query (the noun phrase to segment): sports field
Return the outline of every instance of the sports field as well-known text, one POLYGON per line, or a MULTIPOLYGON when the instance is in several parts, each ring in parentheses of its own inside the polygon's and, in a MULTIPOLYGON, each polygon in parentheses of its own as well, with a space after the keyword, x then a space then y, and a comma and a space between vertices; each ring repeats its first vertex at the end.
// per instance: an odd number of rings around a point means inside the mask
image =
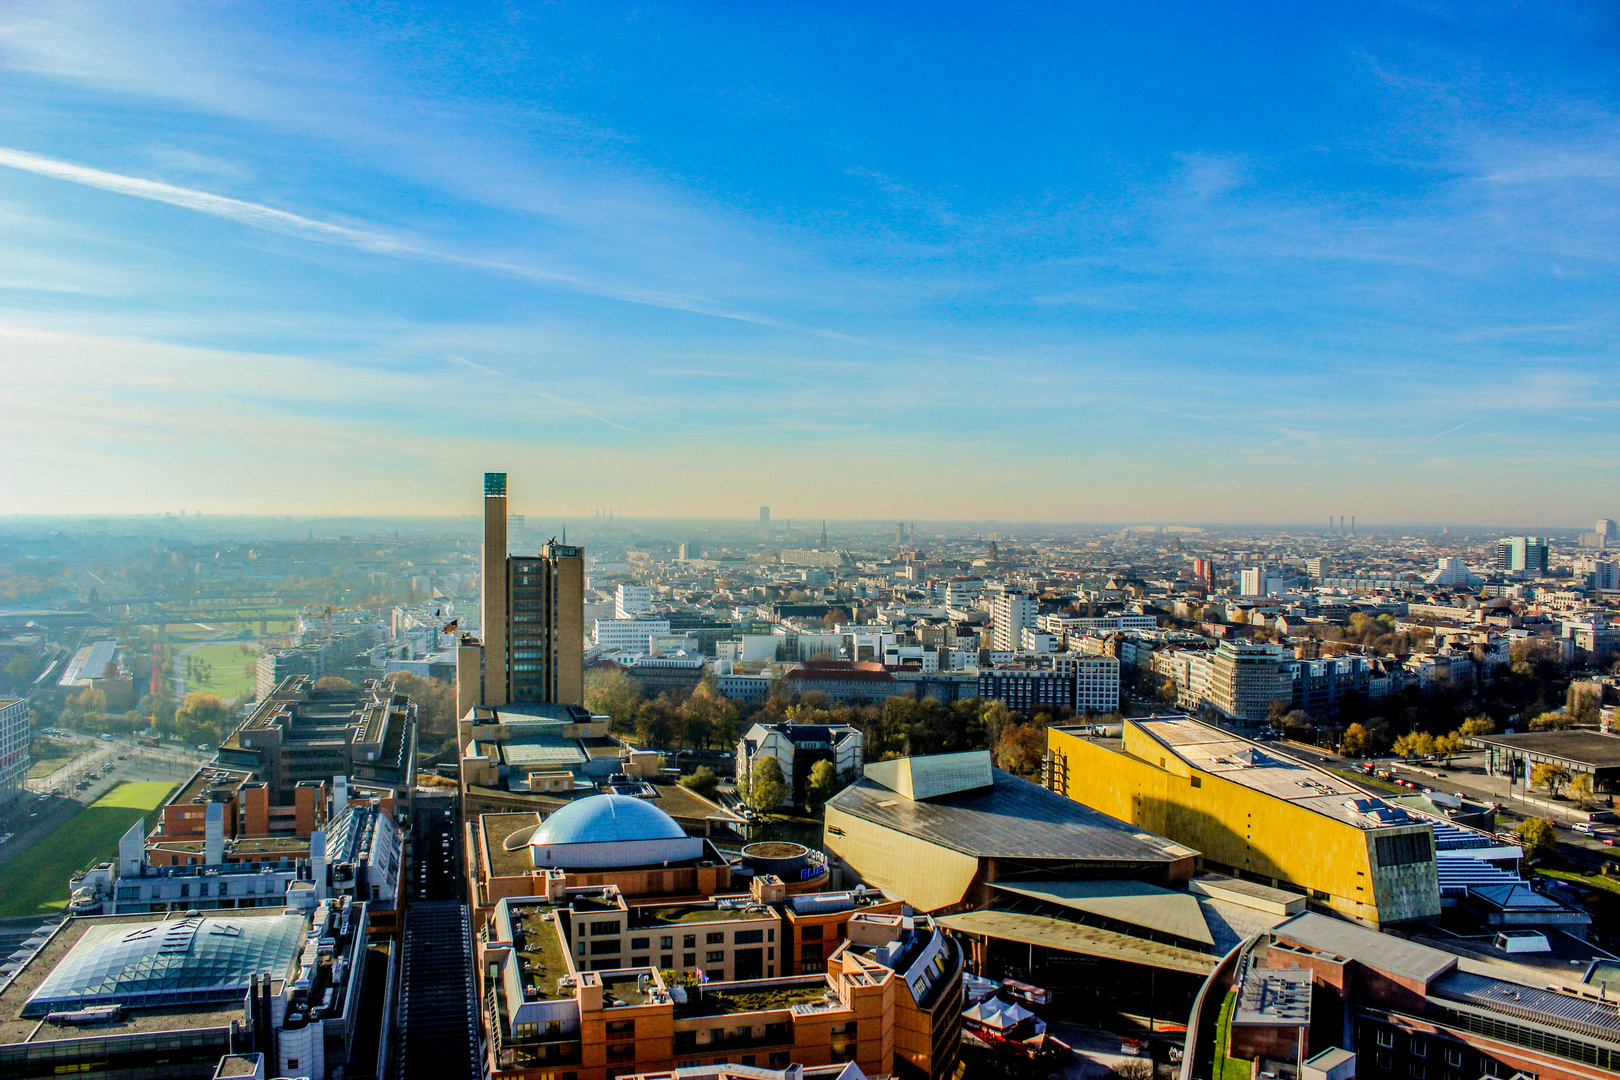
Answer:
POLYGON ((228 701, 250 691, 254 687, 255 675, 249 672, 256 664, 259 649, 249 644, 247 652, 243 652, 243 643, 229 642, 205 645, 193 650, 189 655, 198 666, 192 670, 207 671, 204 678, 187 677, 187 691, 214 694, 228 701))
POLYGON ((67 879, 77 871, 115 856, 119 839, 136 820, 145 817, 149 827, 155 823, 154 813, 175 786, 172 782, 124 782, 66 821, 24 853, 0 867, 0 918, 24 916, 62 908, 70 897, 67 879))

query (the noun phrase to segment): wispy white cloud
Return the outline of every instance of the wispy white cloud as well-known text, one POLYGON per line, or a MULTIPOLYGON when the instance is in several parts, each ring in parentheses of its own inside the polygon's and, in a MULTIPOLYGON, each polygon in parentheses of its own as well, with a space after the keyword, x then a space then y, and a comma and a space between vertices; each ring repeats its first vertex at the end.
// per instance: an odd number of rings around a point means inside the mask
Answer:
POLYGON ((318 242, 338 244, 380 254, 419 254, 397 239, 380 233, 324 222, 247 201, 92 168, 12 148, 0 147, 0 165, 58 180, 163 203, 230 220, 240 224, 318 242))

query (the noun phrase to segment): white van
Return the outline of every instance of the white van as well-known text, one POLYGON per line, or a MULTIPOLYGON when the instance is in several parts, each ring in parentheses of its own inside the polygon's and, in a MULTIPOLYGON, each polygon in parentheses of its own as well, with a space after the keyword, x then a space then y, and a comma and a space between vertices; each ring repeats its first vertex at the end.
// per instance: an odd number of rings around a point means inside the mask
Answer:
POLYGON ((1578 822, 1572 826, 1573 830, 1577 832, 1589 835, 1595 835, 1599 833, 1599 827, 1590 822, 1578 822))

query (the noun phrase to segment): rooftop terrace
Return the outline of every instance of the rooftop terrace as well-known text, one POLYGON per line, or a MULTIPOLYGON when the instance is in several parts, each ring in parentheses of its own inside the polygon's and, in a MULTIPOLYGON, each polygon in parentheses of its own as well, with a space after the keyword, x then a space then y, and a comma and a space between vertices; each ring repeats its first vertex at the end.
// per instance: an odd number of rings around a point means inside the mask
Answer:
POLYGON ((641 907, 633 909, 632 926, 668 925, 756 920, 776 920, 778 915, 766 905, 750 904, 745 907, 727 907, 712 903, 708 904, 683 904, 655 907, 641 907))
POLYGON ((647 1004, 650 999, 649 991, 652 987, 650 977, 646 989, 642 985, 643 978, 650 975, 650 969, 633 969, 627 971, 602 973, 603 1002, 606 1007, 633 1007, 647 1004))
POLYGON ((681 1018, 737 1014, 788 1009, 798 1005, 819 1004, 831 990, 823 975, 811 980, 743 989, 744 984, 729 984, 716 988, 687 988, 688 1002, 676 1006, 676 1015, 681 1018))
POLYGON ((525 1001, 539 1001, 573 997, 572 990, 558 991, 558 980, 570 973, 565 949, 558 932, 558 923, 548 910, 513 908, 511 917, 514 952, 517 958, 525 1001))

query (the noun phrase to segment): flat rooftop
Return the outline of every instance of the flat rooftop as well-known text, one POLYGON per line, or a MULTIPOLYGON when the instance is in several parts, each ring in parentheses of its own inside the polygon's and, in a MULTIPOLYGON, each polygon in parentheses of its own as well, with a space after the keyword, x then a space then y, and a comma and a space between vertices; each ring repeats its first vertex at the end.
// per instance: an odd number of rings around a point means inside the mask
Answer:
POLYGON ((715 904, 679 904, 663 906, 650 906, 633 908, 631 922, 634 927, 759 920, 775 920, 779 917, 774 910, 764 905, 751 905, 747 907, 721 907, 715 904))
POLYGON ((508 766, 528 770, 572 769, 583 765, 587 757, 578 740, 542 735, 524 735, 503 742, 492 744, 490 748, 498 752, 508 766))
POLYGON ((1187 718, 1131 720, 1191 768, 1323 815, 1364 830, 1427 824, 1422 819, 1412 818, 1404 809, 1392 807, 1342 778, 1277 753, 1264 744, 1244 739, 1213 726, 1187 718))
POLYGON ((976 857, 1082 861, 1165 863, 1196 856, 1192 849, 1146 831, 998 769, 992 769, 992 785, 915 801, 870 779, 862 778, 835 796, 827 806, 875 824, 976 857))
POLYGON ((1250 967, 1239 990, 1231 1021, 1235 1025, 1293 1026, 1308 1027, 1310 1023, 1313 973, 1307 969, 1269 969, 1250 967))
POLYGON ((183 787, 174 794, 166 805, 190 804, 196 798, 205 797, 212 791, 226 792, 233 796, 243 784, 253 781, 252 770, 220 767, 211 765, 200 768, 183 787))
POLYGON ((1351 923, 1308 912, 1279 924, 1273 933, 1280 940, 1295 943, 1317 952, 1349 957, 1376 969, 1426 985, 1456 967, 1457 958, 1452 954, 1351 923))
POLYGON ((1620 737, 1595 731, 1561 731, 1531 732, 1521 734, 1476 736, 1473 740, 1483 745, 1567 761, 1592 769, 1620 769, 1620 737))
POLYGON ((675 1007, 676 1018, 715 1016, 789 1009, 796 1005, 814 1004, 823 1001, 831 987, 823 975, 807 981, 749 989, 726 986, 714 989, 687 988, 688 1002, 675 1007))
POLYGON ((631 969, 624 971, 607 972, 601 974, 603 990, 603 1002, 606 1007, 631 1007, 647 1004, 650 996, 648 990, 642 988, 641 981, 644 974, 650 974, 651 969, 631 969))
MULTIPOLYGON (((226 846, 227 855, 266 855, 284 858, 308 852, 309 842, 308 838, 285 837, 266 837, 262 838, 227 839, 226 846)), ((178 840, 156 837, 149 839, 148 849, 193 854, 202 854, 205 848, 205 840, 178 840)))
POLYGON ((551 909, 537 909, 511 908, 514 952, 518 959, 521 980, 525 988, 525 1002, 574 997, 572 990, 558 992, 557 981, 570 973, 565 948, 559 936, 559 925, 555 918, 546 919, 542 913, 551 909), (527 991, 533 986, 533 995, 527 991))
POLYGON ((521 829, 531 831, 539 825, 541 818, 539 812, 531 812, 483 814, 479 818, 480 830, 490 875, 497 877, 518 876, 532 872, 535 868, 525 836, 520 844, 516 835, 521 829), (510 838, 515 846, 510 849, 504 847, 510 838))

